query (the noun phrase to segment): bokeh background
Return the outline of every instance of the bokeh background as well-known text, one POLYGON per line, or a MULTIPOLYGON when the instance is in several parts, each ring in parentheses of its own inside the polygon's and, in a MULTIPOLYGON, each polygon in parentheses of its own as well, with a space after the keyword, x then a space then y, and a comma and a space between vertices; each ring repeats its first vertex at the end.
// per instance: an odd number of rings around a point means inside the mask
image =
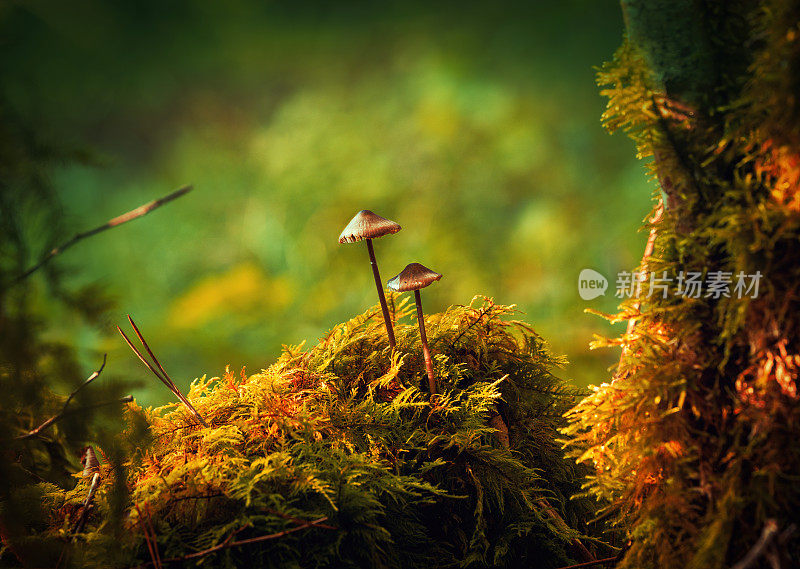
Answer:
POLYGON ((2 87, 6 104, 41 133, 88 158, 81 163, 66 161, 49 174, 62 203, 64 224, 75 233, 191 182, 195 191, 145 217, 81 243, 57 259, 74 284, 98 283, 116 302, 100 329, 53 307, 52 337, 77 344, 88 372, 107 351, 111 373, 143 381, 135 396, 145 403, 167 402, 170 394, 148 374, 112 329, 131 312, 170 374, 181 387, 202 374, 219 375, 228 364, 254 371, 271 363, 284 344, 312 342, 331 327, 377 302, 364 246, 337 244, 339 232, 358 209, 370 209, 403 225, 401 233, 374 242, 384 281, 415 260, 446 275, 422 296, 429 313, 484 293, 502 303, 515 303, 554 350, 570 360, 562 375, 580 385, 605 381, 618 353, 588 350, 594 334, 613 335, 621 331, 583 309, 615 311, 614 275, 637 265, 647 236, 638 231, 651 206, 652 187, 628 140, 606 134, 599 121, 605 104, 595 84, 595 68, 610 57, 623 36, 619 4, 611 0, 460 2, 351 2, 323 3, 188 0, 156 2, 2 2, 2 87), (588 266, 610 278, 607 295, 592 301, 580 300, 577 273, 588 266))

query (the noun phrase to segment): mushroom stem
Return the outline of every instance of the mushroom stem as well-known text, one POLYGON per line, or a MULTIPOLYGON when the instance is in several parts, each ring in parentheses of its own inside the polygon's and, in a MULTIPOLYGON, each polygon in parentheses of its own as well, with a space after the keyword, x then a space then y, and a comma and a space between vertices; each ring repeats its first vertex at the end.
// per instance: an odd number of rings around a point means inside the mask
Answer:
POLYGON ((394 349, 396 343, 393 328, 390 317, 381 279, 372 244, 372 239, 366 239, 366 242, 376 286, 386 328, 390 347, 394 349))
POLYGON ((417 313, 417 317, 420 331, 424 359, 428 377, 429 390, 432 395, 437 393, 436 382, 433 370, 432 362, 427 340, 423 315, 420 291, 418 290, 414 290, 417 313))

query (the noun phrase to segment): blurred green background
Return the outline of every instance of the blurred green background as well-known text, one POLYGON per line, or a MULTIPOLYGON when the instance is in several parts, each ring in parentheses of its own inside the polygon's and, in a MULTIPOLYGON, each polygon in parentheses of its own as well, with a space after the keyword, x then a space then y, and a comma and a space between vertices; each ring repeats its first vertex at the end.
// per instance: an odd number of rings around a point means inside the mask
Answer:
POLYGON ((639 263, 646 235, 637 231, 651 206, 651 188, 628 140, 606 134, 599 123, 604 103, 594 83, 595 67, 610 58, 622 37, 623 22, 617 1, 569 0, 558 2, 385 2, 305 3, 197 0, 154 2, 2 2, 2 86, 7 103, 42 134, 91 156, 90 165, 62 164, 50 177, 62 200, 65 223, 73 231, 84 230, 190 182, 196 190, 148 216, 79 244, 57 259, 74 283, 99 282, 117 300, 103 331, 91 328, 66 312, 53 309, 53 335, 76 343, 89 372, 107 350, 112 373, 143 380, 136 397, 147 404, 168 401, 169 393, 148 374, 112 329, 131 312, 176 383, 185 387, 194 376, 221 374, 227 364, 254 372, 270 363, 283 345, 315 340, 326 330, 377 302, 364 246, 337 244, 339 232, 359 209, 370 209, 403 225, 401 233, 374 242, 384 281, 415 260, 443 273, 445 279, 426 290, 423 299, 429 313, 484 293, 502 303, 516 303, 540 334, 571 362, 562 375, 581 385, 605 381, 618 353, 588 350, 593 334, 616 334, 620 329, 582 311, 588 307, 614 312, 614 275, 639 263), (605 297, 583 302, 577 292, 578 273, 589 266, 611 280, 605 297))

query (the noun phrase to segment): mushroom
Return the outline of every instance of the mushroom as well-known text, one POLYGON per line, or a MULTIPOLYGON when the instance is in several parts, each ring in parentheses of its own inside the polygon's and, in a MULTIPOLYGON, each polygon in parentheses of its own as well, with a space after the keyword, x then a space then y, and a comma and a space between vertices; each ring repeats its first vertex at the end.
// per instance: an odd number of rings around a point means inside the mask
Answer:
POLYGON ((384 218, 369 210, 362 210, 354 216, 339 236, 339 243, 354 243, 362 240, 366 240, 371 265, 386 328, 390 347, 394 348, 396 343, 393 329, 376 260, 372 243, 372 239, 400 231, 401 226, 395 222, 384 218))
POLYGON ((415 298, 418 322, 423 350, 423 354, 427 372, 430 392, 432 395, 437 393, 436 384, 431 358, 426 335, 420 293, 420 289, 425 288, 433 282, 441 279, 442 275, 418 263, 411 263, 405 267, 403 271, 387 282, 388 288, 398 292, 413 290, 415 294, 415 298))
POLYGON ((99 461, 92 447, 90 445, 84 449, 81 461, 84 466, 82 477, 86 478, 91 477, 94 473, 99 472, 99 461))

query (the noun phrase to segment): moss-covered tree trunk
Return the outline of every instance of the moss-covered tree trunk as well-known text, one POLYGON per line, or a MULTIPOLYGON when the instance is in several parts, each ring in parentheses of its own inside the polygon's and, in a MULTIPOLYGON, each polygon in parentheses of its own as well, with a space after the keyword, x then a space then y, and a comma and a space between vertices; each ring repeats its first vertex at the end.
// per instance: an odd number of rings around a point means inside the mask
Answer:
POLYGON ((608 343, 623 346, 623 356, 615 376, 573 410, 571 430, 575 455, 596 468, 590 490, 604 500, 632 541, 621 567, 730 567, 750 552, 766 528, 777 528, 759 563, 771 554, 788 568, 800 565, 798 531, 789 536, 791 524, 800 524, 800 401, 797 396, 800 238, 800 3, 787 0, 743 2, 624 0, 627 40, 599 75, 610 103, 604 119, 609 130, 623 129, 635 140, 641 158, 652 157, 652 171, 662 190, 655 207, 664 210, 654 223, 655 251, 643 262, 640 295, 623 301, 618 319, 636 321, 623 337, 608 343))

